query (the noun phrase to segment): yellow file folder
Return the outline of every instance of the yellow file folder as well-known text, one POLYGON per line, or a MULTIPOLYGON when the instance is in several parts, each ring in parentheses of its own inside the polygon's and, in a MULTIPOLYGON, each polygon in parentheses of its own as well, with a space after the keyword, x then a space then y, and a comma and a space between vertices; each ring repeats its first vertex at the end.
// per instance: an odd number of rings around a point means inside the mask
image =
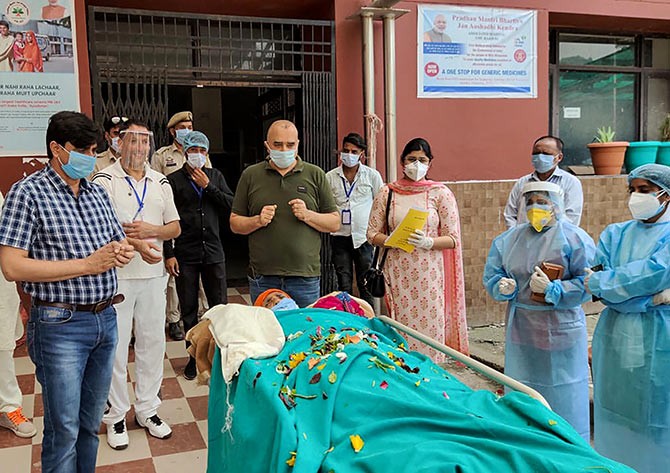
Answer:
POLYGON ((396 228, 385 242, 383 246, 387 247, 398 248, 409 253, 414 252, 415 246, 408 242, 408 238, 413 234, 415 230, 421 230, 425 227, 429 213, 426 209, 411 208, 400 224, 396 228))

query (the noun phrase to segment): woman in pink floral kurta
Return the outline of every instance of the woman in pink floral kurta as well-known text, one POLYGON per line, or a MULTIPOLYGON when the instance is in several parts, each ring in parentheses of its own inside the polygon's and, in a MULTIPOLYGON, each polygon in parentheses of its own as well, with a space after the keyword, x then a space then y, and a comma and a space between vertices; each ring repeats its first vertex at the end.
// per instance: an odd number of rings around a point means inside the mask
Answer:
MULTIPOLYGON (((423 231, 431 242, 428 249, 417 247, 411 254, 395 248, 389 248, 384 270, 386 281, 386 303, 391 317, 455 349, 467 354, 468 348, 462 257, 458 208, 452 192, 443 184, 425 179, 425 174, 433 161, 429 143, 417 137, 407 144, 401 156, 404 177, 382 188, 375 198, 371 212, 367 234, 368 239, 373 245, 380 246, 401 221, 412 207, 429 210, 429 214, 426 226, 423 231), (393 191, 389 214, 389 230, 386 223, 385 212, 389 189, 393 191)), ((444 360, 444 356, 422 344, 410 341, 410 348, 422 352, 439 362, 444 360)))

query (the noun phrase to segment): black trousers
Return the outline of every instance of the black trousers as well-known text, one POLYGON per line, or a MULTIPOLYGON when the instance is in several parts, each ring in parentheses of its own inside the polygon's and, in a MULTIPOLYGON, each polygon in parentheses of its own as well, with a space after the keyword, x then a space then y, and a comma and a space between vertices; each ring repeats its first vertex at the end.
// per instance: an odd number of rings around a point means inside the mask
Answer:
POLYGON ((373 304, 373 297, 365 288, 363 282, 363 278, 365 274, 371 267, 373 255, 373 248, 367 241, 358 248, 354 248, 352 237, 334 236, 331 238, 332 252, 332 261, 336 271, 338 282, 338 287, 340 291, 345 291, 351 294, 353 285, 354 269, 358 288, 361 297, 371 305, 373 304))
POLYGON ((200 277, 202 280, 203 288, 210 308, 216 305, 227 303, 227 287, 225 262, 209 264, 193 264, 179 262, 179 276, 175 278, 177 292, 181 310, 181 314, 185 332, 197 324, 199 281, 200 277))

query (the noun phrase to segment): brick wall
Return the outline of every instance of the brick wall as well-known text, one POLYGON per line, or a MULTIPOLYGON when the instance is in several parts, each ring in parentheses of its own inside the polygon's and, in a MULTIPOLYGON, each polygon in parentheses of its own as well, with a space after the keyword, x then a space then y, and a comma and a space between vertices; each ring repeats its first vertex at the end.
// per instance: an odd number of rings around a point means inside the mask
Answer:
MULTIPOLYGON (((481 282, 486 258, 493 238, 505 230, 503 210, 514 181, 489 181, 483 182, 470 181, 446 183, 455 194, 459 207, 463 244, 464 271, 465 271, 468 326, 479 326, 503 322, 506 304, 496 302, 488 296, 481 282)), ((584 208, 581 225, 596 241, 603 228, 611 223, 631 219, 627 206, 626 176, 590 176, 581 178, 584 194, 584 208)))

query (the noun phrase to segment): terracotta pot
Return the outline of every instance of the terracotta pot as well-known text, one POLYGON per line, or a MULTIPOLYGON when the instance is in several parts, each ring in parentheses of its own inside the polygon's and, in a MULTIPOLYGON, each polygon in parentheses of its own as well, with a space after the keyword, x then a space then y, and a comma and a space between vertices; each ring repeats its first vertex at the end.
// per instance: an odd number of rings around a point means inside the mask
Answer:
POLYGON ((621 173, 625 155, 629 142, 621 141, 616 142, 598 143, 592 143, 586 144, 590 151, 595 174, 600 175, 617 175, 621 173))

